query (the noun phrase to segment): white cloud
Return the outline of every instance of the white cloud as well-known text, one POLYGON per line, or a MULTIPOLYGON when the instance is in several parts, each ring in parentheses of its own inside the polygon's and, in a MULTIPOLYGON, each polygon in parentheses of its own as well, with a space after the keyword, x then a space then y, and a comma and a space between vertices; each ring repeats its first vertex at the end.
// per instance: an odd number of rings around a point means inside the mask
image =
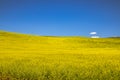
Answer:
POLYGON ((91 35, 93 35, 97 34, 97 32, 90 32, 91 35))
POLYGON ((91 38, 101 38, 98 36, 91 36, 91 38))

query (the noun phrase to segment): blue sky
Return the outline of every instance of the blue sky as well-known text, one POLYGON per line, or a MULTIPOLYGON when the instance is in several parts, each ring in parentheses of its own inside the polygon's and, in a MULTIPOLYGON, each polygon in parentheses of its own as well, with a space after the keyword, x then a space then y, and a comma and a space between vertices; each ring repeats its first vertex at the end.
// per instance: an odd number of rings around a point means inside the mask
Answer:
POLYGON ((99 36, 104 37, 116 36, 120 36, 120 0, 0 0, 0 30, 3 30, 15 32, 30 34, 43 35, 62 36, 90 36, 89 32, 97 32, 99 36))

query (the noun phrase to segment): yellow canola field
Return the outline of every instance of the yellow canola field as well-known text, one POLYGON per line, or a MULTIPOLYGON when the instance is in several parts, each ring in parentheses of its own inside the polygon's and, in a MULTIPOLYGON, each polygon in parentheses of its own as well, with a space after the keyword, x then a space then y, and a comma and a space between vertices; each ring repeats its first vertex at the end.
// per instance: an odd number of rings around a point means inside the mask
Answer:
POLYGON ((74 38, 73 36, 69 37, 47 36, 38 36, 22 34, 14 33, 10 32, 0 31, 0 79, 3 80, 120 80, 120 38, 106 38, 94 39, 76 36, 74 38))

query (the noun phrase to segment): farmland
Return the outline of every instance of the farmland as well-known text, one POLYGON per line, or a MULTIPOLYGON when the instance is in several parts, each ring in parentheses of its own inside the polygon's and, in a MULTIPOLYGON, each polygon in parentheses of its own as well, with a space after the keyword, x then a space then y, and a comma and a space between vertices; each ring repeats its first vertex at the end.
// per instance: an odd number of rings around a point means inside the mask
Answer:
POLYGON ((58 36, 42 36, 30 35, 15 33, 10 32, 0 31, 0 79, 3 80, 120 80, 120 38, 103 38, 95 39, 83 37, 75 36, 62 37, 58 36))

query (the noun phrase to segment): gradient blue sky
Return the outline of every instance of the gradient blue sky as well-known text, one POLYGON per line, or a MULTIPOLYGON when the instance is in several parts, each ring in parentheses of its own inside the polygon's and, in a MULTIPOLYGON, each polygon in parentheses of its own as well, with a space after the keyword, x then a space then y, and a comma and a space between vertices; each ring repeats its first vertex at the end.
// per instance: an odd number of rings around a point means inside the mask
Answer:
POLYGON ((104 37, 116 36, 120 36, 120 0, 0 0, 0 30, 4 30, 9 31, 23 33, 40 35, 44 35, 63 36, 90 36, 89 33, 93 31, 95 31, 97 32, 99 36, 104 37))

